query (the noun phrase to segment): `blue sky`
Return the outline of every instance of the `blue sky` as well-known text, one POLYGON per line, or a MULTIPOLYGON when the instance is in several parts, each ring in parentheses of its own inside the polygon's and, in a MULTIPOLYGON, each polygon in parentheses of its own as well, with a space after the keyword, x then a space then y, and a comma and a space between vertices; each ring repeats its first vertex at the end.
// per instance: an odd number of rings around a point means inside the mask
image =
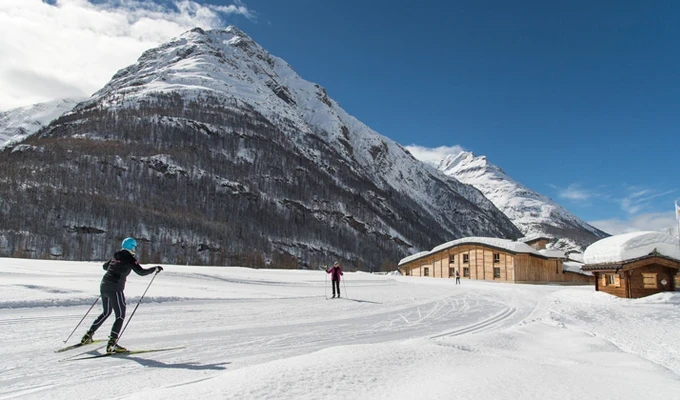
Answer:
POLYGON ((605 1, 523 2, 492 1, 466 2, 417 1, 251 1, 246 4, 257 13, 257 21, 243 21, 239 26, 271 52, 287 60, 301 76, 321 84, 348 111, 380 133, 404 145, 435 146, 457 146, 486 157, 524 185, 554 199, 580 217, 608 230, 641 229, 674 225, 673 201, 680 196, 677 170, 680 139, 680 21, 680 2, 605 1))
MULTIPOLYGON (((144 50, 195 25, 212 28, 234 24, 272 53, 286 60, 303 78, 321 84, 343 108, 378 132, 404 145, 459 147, 487 157, 516 180, 556 201, 578 216, 611 233, 644 229, 669 229, 675 225, 673 201, 680 198, 680 185, 676 176, 680 128, 680 1, 517 1, 480 1, 470 2, 358 0, 336 1, 291 0, 197 1, 117 1, 51 0, 49 5, 37 0, 4 0, 0 6, 0 27, 15 35, 21 30, 22 46, 0 45, 0 56, 6 53, 33 66, 40 64, 30 46, 31 24, 18 22, 16 9, 10 14, 12 3, 28 14, 26 21, 35 21, 52 12, 55 17, 35 25, 60 31, 63 36, 74 29, 73 38, 94 36, 90 42, 74 48, 85 48, 89 58, 108 60, 101 68, 69 67, 52 84, 41 84, 32 97, 0 100, 0 108, 66 93, 88 95, 106 82, 115 71, 134 61, 144 50), (97 21, 97 25, 77 27, 67 24, 75 9, 87 14, 86 21, 97 21), (109 24, 115 9, 121 20, 109 24), (109 51, 93 58, 92 51, 109 51), (122 64, 116 66, 111 54, 122 64), (99 45, 106 38, 106 49, 99 45)), ((37 82, 25 67, 9 66, 0 61, 0 83, 37 82)), ((36 34, 35 47, 44 46, 44 38, 36 34)), ((44 79, 50 72, 34 70, 34 75, 44 79)), ((53 57, 44 62, 56 69, 53 57)))

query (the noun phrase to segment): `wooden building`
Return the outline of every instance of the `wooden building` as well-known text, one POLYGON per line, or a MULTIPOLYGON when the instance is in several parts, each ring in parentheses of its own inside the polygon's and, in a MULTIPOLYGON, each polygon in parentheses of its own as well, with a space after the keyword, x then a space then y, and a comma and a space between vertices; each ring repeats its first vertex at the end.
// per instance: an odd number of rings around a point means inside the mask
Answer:
POLYGON ((421 252, 405 258, 399 262, 399 269, 403 275, 440 278, 454 278, 457 271, 462 279, 468 279, 522 283, 545 283, 590 284, 594 279, 591 273, 563 269, 564 252, 539 250, 524 243, 504 239, 480 237, 471 237, 456 240, 441 245, 428 252, 421 252))
POLYGON ((638 298, 666 291, 674 291, 678 286, 678 273, 680 269, 680 252, 676 239, 659 232, 635 232, 602 239, 587 248, 584 257, 585 264, 581 269, 592 272, 595 276, 595 290, 605 292, 622 298, 638 298))
POLYGON ((638 298, 665 291, 674 291, 676 287, 675 277, 680 269, 680 261, 655 254, 619 263, 585 265, 582 269, 593 272, 595 276, 595 291, 602 291, 619 297, 630 298, 638 298))
POLYGON ((522 242, 538 250, 546 249, 547 245, 552 239, 552 238, 545 236, 541 236, 538 235, 534 236, 529 236, 517 239, 518 242, 522 242))

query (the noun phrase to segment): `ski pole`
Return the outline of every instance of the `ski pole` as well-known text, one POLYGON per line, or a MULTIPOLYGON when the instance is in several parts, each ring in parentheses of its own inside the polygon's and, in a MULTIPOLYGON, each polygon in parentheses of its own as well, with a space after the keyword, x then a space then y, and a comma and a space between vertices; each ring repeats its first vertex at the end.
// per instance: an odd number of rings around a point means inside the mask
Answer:
POLYGON ((94 307, 98 301, 100 297, 101 296, 98 296, 95 301, 74 329, 71 333, 63 342, 64 343, 66 343, 84 320, 87 316, 89 313, 94 307))
POLYGON ((118 337, 115 342, 114 345, 119 341, 126 328, 130 322, 140 304, 141 304, 142 300, 153 282, 156 276, 160 271, 157 270, 146 289, 140 298, 140 299, 134 309, 125 325, 118 336, 118 337))
POLYGON ((345 291, 345 298, 349 299, 346 287, 345 279, 342 279, 344 291, 345 291))
POLYGON ((325 284, 324 282, 325 296, 326 300, 328 300, 327 291, 328 273, 327 266, 325 266, 325 284))

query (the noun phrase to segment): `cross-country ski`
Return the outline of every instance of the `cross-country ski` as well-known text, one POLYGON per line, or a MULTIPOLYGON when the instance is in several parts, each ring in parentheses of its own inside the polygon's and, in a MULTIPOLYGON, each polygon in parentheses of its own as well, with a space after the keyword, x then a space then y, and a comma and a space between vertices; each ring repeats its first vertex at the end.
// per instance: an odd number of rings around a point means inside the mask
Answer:
POLYGON ((92 359, 108 357, 127 356, 148 353, 161 352, 168 351, 185 349, 184 345, 177 347, 166 348, 152 349, 129 350, 118 352, 109 352, 71 358, 65 359, 65 361, 71 361, 92 359))
POLYGON ((91 344, 95 344, 104 342, 106 340, 98 339, 88 343, 78 343, 58 349, 53 352, 58 353, 59 353, 68 351, 83 347, 91 344))

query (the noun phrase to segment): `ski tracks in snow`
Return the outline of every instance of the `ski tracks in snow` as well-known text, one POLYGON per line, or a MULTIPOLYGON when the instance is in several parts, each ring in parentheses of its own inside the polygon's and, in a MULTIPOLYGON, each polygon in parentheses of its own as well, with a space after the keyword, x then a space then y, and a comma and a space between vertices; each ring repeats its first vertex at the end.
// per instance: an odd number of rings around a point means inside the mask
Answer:
POLYGON ((452 331, 436 335, 429 337, 432 339, 443 337, 457 336, 471 333, 475 333, 489 329, 500 322, 509 318, 517 311, 515 308, 507 308, 500 313, 489 318, 465 327, 460 328, 452 331))

